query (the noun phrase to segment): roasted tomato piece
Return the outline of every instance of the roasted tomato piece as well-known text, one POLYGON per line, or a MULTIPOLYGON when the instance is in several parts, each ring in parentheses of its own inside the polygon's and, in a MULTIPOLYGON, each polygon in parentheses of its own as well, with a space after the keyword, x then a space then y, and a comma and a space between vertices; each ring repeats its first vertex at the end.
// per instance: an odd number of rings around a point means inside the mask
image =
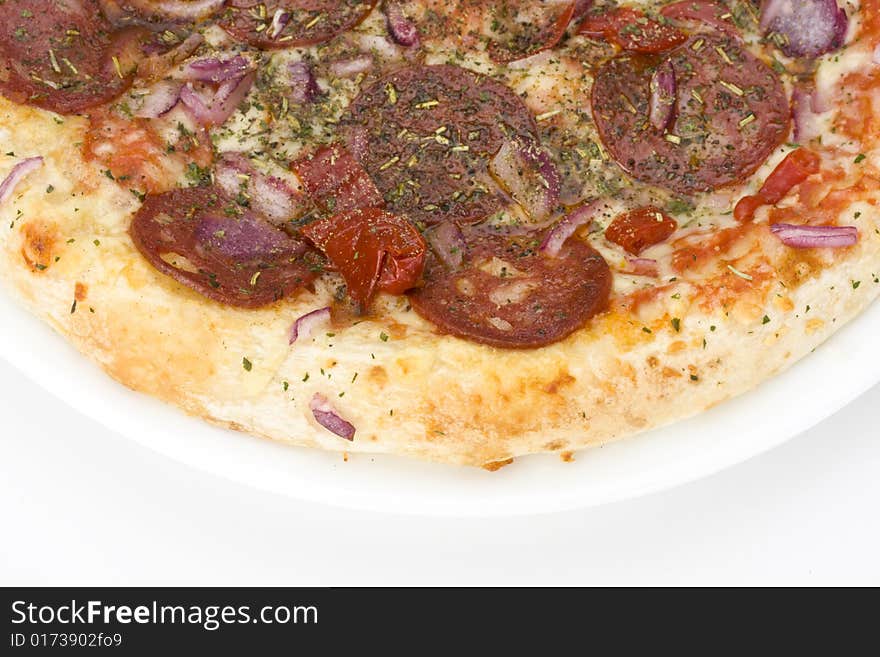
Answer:
POLYGON ((647 248, 662 242, 669 238, 678 227, 676 221, 655 207, 649 206, 628 212, 617 217, 607 229, 605 235, 608 240, 623 247, 626 251, 634 255, 638 255, 647 248))
POLYGON ((302 234, 323 251, 335 268, 345 279, 350 297, 357 303, 361 310, 365 310, 376 292, 382 291, 394 294, 402 294, 419 283, 423 272, 427 247, 419 231, 405 219, 379 208, 368 208, 345 212, 309 224, 302 228, 302 234))
POLYGON ((633 9, 621 8, 602 14, 586 17, 580 25, 578 32, 587 36, 603 38, 627 51, 645 53, 660 53, 679 45, 687 40, 687 36, 680 30, 670 25, 666 25, 646 17, 644 13, 633 9))
POLYGON ((757 195, 746 196, 737 203, 734 213, 735 218, 739 221, 744 222, 751 221, 759 207, 766 205, 775 205, 780 201, 796 186, 802 183, 810 176, 820 171, 820 159, 818 155, 808 149, 800 148, 790 153, 767 178, 757 195))

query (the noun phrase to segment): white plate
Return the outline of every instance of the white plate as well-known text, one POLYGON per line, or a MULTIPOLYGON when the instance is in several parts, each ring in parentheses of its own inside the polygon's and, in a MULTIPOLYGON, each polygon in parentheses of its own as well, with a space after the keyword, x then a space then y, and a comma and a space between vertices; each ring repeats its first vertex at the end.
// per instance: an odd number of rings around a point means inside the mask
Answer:
POLYGON ((34 381, 77 410, 145 446, 197 468, 249 485, 306 500, 361 509, 412 514, 471 516, 531 514, 591 506, 643 495, 703 477, 748 459, 782 443, 828 417, 880 381, 880 303, 875 304, 812 355, 753 392, 719 406, 692 419, 624 441, 578 454, 575 464, 562 463, 557 457, 541 456, 522 459, 496 473, 421 463, 400 458, 356 456, 344 463, 339 455, 288 447, 214 427, 116 383, 47 326, 15 305, 4 293, 0 292, 0 354, 34 381))

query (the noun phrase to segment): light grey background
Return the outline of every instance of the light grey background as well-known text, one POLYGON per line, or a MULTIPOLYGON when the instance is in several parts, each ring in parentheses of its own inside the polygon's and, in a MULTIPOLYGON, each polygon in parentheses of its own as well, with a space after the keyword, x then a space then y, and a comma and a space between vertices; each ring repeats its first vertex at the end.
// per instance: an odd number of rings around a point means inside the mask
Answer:
POLYGON ((880 584, 880 386, 829 420, 775 451, 713 477, 651 497, 589 510, 526 518, 454 520, 388 516, 306 504, 252 489, 190 469, 141 447, 66 407, 0 360, 0 585, 267 585, 798 584, 880 584))

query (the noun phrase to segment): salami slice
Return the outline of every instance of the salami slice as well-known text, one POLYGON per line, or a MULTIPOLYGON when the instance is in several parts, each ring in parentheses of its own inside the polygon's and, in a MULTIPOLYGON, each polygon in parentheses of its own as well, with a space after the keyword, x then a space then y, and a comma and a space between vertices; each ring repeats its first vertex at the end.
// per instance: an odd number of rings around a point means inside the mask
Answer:
POLYGON ((739 36, 739 31, 734 20, 734 15, 728 7, 718 0, 680 0, 662 8, 661 15, 673 21, 678 21, 686 23, 701 23, 735 36, 739 36))
POLYGON ((208 18, 220 10, 224 4, 224 0, 99 0, 105 15, 114 22, 124 22, 129 18, 148 21, 154 24, 164 24, 191 23, 208 18))
POLYGON ((602 142, 619 165, 637 180, 662 186, 682 194, 706 192, 744 179, 756 170, 789 133, 790 107, 782 82, 772 70, 744 49, 737 40, 726 36, 702 34, 694 36, 664 57, 651 55, 624 55, 609 61, 597 74, 592 95, 593 114, 602 142), (670 61, 674 71, 676 93, 674 115, 665 130, 657 130, 649 120, 651 101, 651 79, 658 66, 670 61))
POLYGON ((132 45, 132 31, 115 32, 100 10, 96 0, 60 0, 53 2, 38 0, 7 0, 0 4, 0 91, 11 100, 66 114, 75 113, 113 99, 130 86, 136 69, 130 50, 132 45))
POLYGON ((367 17, 376 4, 378 0, 230 0, 221 22, 222 27, 235 38, 264 49, 288 48, 323 43, 356 26, 367 17))
MULTIPOLYGON (((577 3, 573 0, 554 0, 538 3, 528 0, 511 1, 505 0, 501 3, 494 2, 489 10, 492 16, 491 31, 492 38, 488 46, 489 53, 495 61, 508 62, 525 58, 554 47, 560 41, 573 17, 577 3)), ((485 8, 486 3, 482 0, 478 1, 485 8)))
POLYGON ((294 162, 291 167, 297 174, 310 197, 320 211, 326 214, 340 213, 364 208, 382 206, 383 199, 373 182, 361 165, 348 151, 337 145, 322 148, 317 151, 294 162))
POLYGON ((353 151, 357 154, 393 212, 427 224, 434 224, 450 219, 465 223, 477 222, 499 209, 503 203, 492 186, 487 165, 508 137, 521 136, 534 139, 536 125, 530 112, 514 92, 498 82, 452 65, 409 67, 382 78, 368 88, 353 102, 342 124, 353 151))
POLYGON ((585 325, 593 317, 605 309, 609 298, 612 277, 607 264, 600 254, 578 238, 569 240, 556 259, 539 251, 540 235, 506 236, 486 232, 478 228, 468 228, 465 233, 468 246, 468 259, 459 269, 451 270, 430 256, 425 276, 425 287, 410 293, 412 303, 417 312, 446 332, 476 342, 504 348, 535 348, 561 340, 585 325))
POLYGON ((205 296, 227 305, 250 308, 264 306, 287 296, 312 282, 321 264, 320 257, 303 242, 274 227, 259 215, 238 205, 216 187, 193 187, 148 197, 132 222, 130 233, 137 248, 156 269, 205 296))

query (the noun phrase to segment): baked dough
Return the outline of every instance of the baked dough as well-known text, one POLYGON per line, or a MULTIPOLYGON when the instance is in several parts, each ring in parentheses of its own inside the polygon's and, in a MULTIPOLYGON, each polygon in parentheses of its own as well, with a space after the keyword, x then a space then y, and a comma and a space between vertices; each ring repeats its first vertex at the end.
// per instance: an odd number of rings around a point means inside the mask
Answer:
MULTIPOLYGON (((438 462, 495 467, 519 456, 540 452, 567 454, 684 419, 751 389, 800 360, 872 303, 880 293, 880 124, 880 71, 873 54, 880 41, 880 1, 845 2, 851 22, 846 48, 818 60, 816 85, 832 108, 813 117, 821 126, 808 145, 822 157, 822 171, 777 205, 759 209, 754 222, 741 224, 730 216, 733 202, 756 189, 793 148, 782 144, 744 184, 696 196, 689 220, 671 239, 648 252, 661 268, 657 280, 620 273, 626 266, 622 253, 595 231, 586 237, 616 271, 610 308, 568 338, 538 349, 504 350, 445 335, 413 311, 406 297, 381 294, 370 313, 355 320, 341 315, 308 339, 289 344, 290 325, 301 315, 331 305, 340 280, 325 274, 311 290, 260 309, 239 309, 211 301, 153 268, 134 246, 127 230, 142 201, 82 153, 91 123, 86 116, 62 116, 0 97, 0 178, 24 157, 42 155, 44 166, 26 177, 0 209, 0 276, 5 290, 123 384, 219 425, 298 446, 352 453, 399 454, 438 462), (792 249, 772 235, 767 225, 796 217, 802 222, 857 226, 859 243, 847 249, 792 249), (357 430, 354 441, 343 440, 317 423, 309 406, 316 393, 324 395, 357 430), (684 252, 693 262, 681 267, 684 252)), ((567 84, 565 61, 541 54, 504 73, 514 90, 533 89, 526 103, 537 116, 554 110, 548 78, 560 89, 567 84)), ((354 31, 365 39, 384 29, 382 24, 370 19, 354 31)), ((428 58, 441 59, 439 45, 428 43, 428 58)))

